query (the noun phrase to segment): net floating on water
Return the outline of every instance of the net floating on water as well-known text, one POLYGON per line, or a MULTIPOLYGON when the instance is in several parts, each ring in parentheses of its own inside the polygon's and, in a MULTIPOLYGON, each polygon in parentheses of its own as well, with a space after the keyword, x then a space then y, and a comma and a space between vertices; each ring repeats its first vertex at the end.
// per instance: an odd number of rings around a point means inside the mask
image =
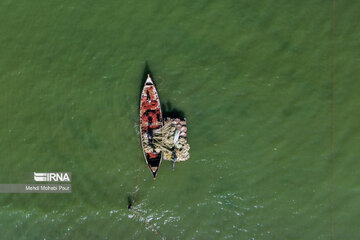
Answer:
POLYGON ((149 146, 146 147, 152 148, 156 152, 162 152, 164 159, 175 162, 185 161, 190 158, 189 149, 190 151, 190 146, 187 141, 187 134, 186 119, 172 118, 166 118, 164 122, 164 126, 161 128, 154 131, 152 138, 153 147, 149 146))

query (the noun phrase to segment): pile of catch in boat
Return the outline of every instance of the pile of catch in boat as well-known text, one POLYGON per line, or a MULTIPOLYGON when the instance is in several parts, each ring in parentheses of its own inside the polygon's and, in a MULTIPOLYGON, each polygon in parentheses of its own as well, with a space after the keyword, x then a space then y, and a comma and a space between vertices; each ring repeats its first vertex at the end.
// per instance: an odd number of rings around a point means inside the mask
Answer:
POLYGON ((189 153, 190 147, 187 141, 187 134, 186 119, 172 118, 167 118, 163 121, 160 102, 155 86, 151 79, 149 74, 142 90, 140 105, 140 133, 142 146, 145 159, 155 179, 159 168, 163 159, 168 160, 173 162, 173 169, 176 162, 184 161, 188 160, 190 156, 189 153))

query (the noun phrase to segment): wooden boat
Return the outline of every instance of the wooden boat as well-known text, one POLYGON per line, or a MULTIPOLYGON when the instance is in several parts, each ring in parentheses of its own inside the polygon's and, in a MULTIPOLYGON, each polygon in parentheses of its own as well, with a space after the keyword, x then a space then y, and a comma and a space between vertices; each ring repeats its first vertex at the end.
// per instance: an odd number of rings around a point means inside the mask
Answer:
POLYGON ((162 152, 155 148, 153 141, 153 132, 163 127, 163 121, 160 102, 158 94, 154 84, 151 79, 149 73, 141 94, 140 105, 140 134, 141 140, 144 156, 149 168, 153 175, 154 180, 162 161, 162 152))

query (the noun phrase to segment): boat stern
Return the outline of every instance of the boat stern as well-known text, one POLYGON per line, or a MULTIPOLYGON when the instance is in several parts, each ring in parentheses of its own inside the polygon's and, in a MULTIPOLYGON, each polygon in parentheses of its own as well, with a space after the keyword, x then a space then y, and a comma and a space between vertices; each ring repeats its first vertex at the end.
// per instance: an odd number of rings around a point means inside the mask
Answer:
POLYGON ((156 180, 156 177, 159 167, 151 167, 149 164, 149 169, 150 169, 153 175, 153 179, 156 180))

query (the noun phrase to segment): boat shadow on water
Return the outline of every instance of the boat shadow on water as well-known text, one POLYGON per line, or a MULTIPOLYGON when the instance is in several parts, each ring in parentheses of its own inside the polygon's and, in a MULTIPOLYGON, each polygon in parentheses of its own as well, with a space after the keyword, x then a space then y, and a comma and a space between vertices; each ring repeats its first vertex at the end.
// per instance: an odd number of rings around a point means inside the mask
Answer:
POLYGON ((163 104, 161 104, 163 119, 167 118, 168 117, 173 118, 177 118, 184 119, 185 117, 185 115, 183 111, 176 108, 172 107, 172 105, 170 101, 167 101, 163 104))

